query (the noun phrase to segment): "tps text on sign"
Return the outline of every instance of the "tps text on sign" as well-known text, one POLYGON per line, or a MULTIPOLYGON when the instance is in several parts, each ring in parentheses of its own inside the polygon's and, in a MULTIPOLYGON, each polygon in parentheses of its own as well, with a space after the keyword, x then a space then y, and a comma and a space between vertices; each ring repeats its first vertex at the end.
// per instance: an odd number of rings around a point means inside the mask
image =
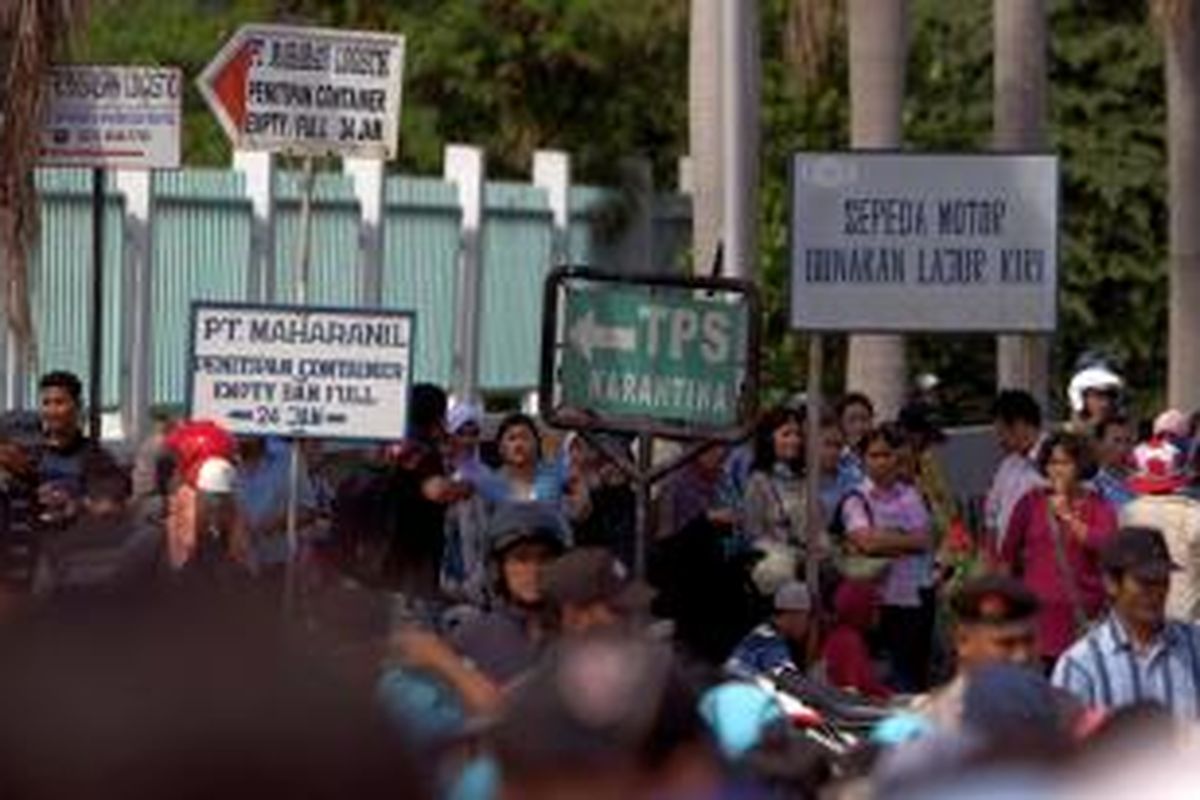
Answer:
POLYGON ((254 306, 198 303, 193 306, 190 402, 190 417, 215 420, 237 433, 315 438, 394 440, 404 437, 411 377, 413 322, 412 313, 339 310, 290 306, 254 306))
POLYGON ((1058 161, 1051 155, 935 155, 879 153, 799 153, 793 163, 791 298, 793 327, 805 330, 1038 332, 1054 330, 1057 321, 1058 161))

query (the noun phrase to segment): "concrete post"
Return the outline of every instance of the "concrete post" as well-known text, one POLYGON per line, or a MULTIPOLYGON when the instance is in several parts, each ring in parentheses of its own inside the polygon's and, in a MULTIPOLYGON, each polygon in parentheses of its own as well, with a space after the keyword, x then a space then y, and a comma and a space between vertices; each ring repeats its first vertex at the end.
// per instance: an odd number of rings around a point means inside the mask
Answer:
POLYGON ((724 213, 723 230, 722 272, 726 277, 753 278, 758 270, 756 253, 758 126, 759 106, 758 97, 759 48, 757 42, 757 0, 723 0, 721 45, 722 157, 724 172, 722 191, 724 213))
POLYGON ((616 248, 618 269, 628 274, 645 275, 654 273, 659 267, 654 262, 654 208, 655 192, 652 165, 645 157, 629 157, 620 160, 619 167, 621 185, 630 204, 628 222, 620 237, 616 248))
POLYGON ((689 153, 693 166, 693 269, 696 275, 708 275, 712 273, 722 234, 723 204, 722 174, 721 21, 723 0, 690 0, 689 64, 689 153))
MULTIPOLYGON (((1048 24, 1045 0, 994 0, 994 121, 993 148, 999 151, 1041 151, 1046 145, 1047 44, 1048 24)), ((1044 336, 1000 336, 997 341, 997 383, 999 389, 1020 388, 1031 392, 1048 412, 1049 340, 1044 336)))
POLYGON ((570 240, 570 210, 569 201, 571 181, 571 166, 569 154, 559 151, 535 151, 533 161, 533 184, 547 192, 549 204, 552 214, 553 230, 551 252, 551 266, 568 265, 571 259, 570 240))
POLYGON ((382 302, 382 291, 384 260, 384 242, 385 164, 381 159, 358 158, 346 158, 343 162, 343 172, 352 178, 354 192, 359 202, 360 214, 358 235, 361 304, 366 307, 379 307, 382 302))
POLYGON ((126 441, 135 447, 150 433, 150 404, 153 362, 153 172, 146 170, 120 170, 115 173, 116 190, 124 196, 124 247, 122 277, 122 294, 128 311, 121 323, 120 398, 121 427, 126 441))
POLYGON ((477 402, 480 398, 480 340, 482 309, 483 258, 482 237, 485 167, 483 150, 477 147, 462 145, 448 145, 444 152, 444 179, 456 187, 462 216, 458 258, 452 365, 452 389, 455 396, 466 401, 477 402))
POLYGON ((276 166, 273 154, 265 152, 234 151, 233 168, 244 174, 246 193, 252 204, 252 221, 246 297, 251 302, 269 302, 275 298, 275 250, 276 246, 275 215, 275 197, 274 193, 276 166))

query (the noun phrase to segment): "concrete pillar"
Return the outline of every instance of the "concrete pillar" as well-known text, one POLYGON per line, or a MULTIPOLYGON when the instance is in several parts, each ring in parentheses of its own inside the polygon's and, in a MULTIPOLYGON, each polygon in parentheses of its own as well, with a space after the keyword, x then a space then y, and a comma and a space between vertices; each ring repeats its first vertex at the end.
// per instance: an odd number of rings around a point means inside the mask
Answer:
POLYGON ((619 164, 620 182, 629 206, 629 218, 616 247, 616 258, 619 271, 629 274, 646 275, 655 273, 660 267, 654 263, 654 208, 655 192, 652 165, 645 157, 629 157, 621 160, 619 164))
POLYGON ((116 190, 124 197, 124 247, 122 277, 122 291, 127 311, 121 323, 120 396, 120 424, 126 440, 135 447, 150 431, 150 402, 152 385, 153 351, 153 172, 146 170, 120 170, 115 173, 116 190))
POLYGON ((485 173, 484 153, 481 148, 464 145, 448 145, 444 152, 444 179, 456 187, 461 213, 461 226, 458 258, 452 365, 452 389, 455 396, 462 400, 476 402, 480 399, 480 335, 482 327, 483 242, 482 237, 485 173))
POLYGON ((360 303, 366 307, 379 307, 382 302, 382 291, 384 260, 385 163, 382 159, 359 158, 346 158, 343 162, 343 172, 352 178, 354 192, 359 202, 360 211, 358 245, 360 280, 360 303))
POLYGON ((250 151, 234 151, 233 168, 244 174, 246 193, 252 204, 252 224, 246 295, 248 302, 270 302, 276 297, 275 262, 276 239, 275 218, 275 196, 274 192, 276 169, 275 159, 273 153, 250 151))
POLYGON ((533 154, 533 185, 546 190, 552 215, 553 230, 551 252, 551 266, 569 265, 571 259, 570 238, 570 208, 571 164, 569 154, 559 151, 538 151, 533 154))
MULTIPOLYGON (((1046 146, 1047 102, 1047 52, 1048 20, 1045 0, 994 0, 994 117, 993 148, 999 151, 1042 151, 1046 146)), ((997 383, 999 389, 1020 388, 1031 392, 1046 411, 1048 401, 1049 339, 1044 336, 999 336, 997 342, 997 383)))

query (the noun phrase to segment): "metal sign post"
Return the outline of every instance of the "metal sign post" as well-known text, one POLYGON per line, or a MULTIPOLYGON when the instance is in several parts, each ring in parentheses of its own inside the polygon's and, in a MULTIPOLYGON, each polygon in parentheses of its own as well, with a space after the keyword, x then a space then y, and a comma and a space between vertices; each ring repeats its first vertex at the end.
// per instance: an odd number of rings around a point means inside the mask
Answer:
POLYGON ((182 73, 178 68, 96 65, 66 65, 53 67, 47 76, 45 89, 46 105, 40 129, 39 164, 45 167, 82 167, 91 169, 91 277, 89 303, 90 335, 88 385, 88 436, 98 441, 102 433, 104 309, 104 230, 106 169, 177 169, 180 165, 180 145, 182 122, 182 73))
POLYGON ((92 273, 90 305, 91 340, 90 344, 88 429, 90 438, 99 443, 102 437, 102 397, 104 310, 104 257, 105 170, 99 166, 91 170, 91 237, 92 273))
POLYGON ((558 268, 547 277, 545 286, 539 406, 550 425, 576 430, 628 475, 637 493, 637 551, 635 567, 639 574, 644 572, 650 527, 652 487, 658 480, 687 463, 716 441, 735 442, 745 438, 757 415, 759 302, 755 285, 745 281, 715 278, 638 277, 574 268, 558 268), (655 436, 691 442, 682 455, 656 467, 652 461, 655 436), (637 435, 636 459, 610 448, 594 434, 607 431, 637 435))
POLYGON ((822 387, 823 365, 823 336, 815 333, 809 335, 806 411, 806 522, 806 548, 805 579, 818 623, 811 626, 809 646, 812 655, 816 657, 819 644, 819 618, 822 610, 818 554, 825 527, 820 494, 821 417, 824 404, 822 387))
MULTIPOLYGON (((299 551, 299 489, 302 455, 301 438, 293 436, 290 442, 290 461, 286 532, 288 546, 283 603, 284 615, 290 618, 295 608, 296 576, 299 551)), ((302 306, 307 303, 309 274, 311 254, 312 202, 315 183, 315 168, 313 155, 303 157, 298 250, 296 259, 295 290, 296 304, 302 306)))

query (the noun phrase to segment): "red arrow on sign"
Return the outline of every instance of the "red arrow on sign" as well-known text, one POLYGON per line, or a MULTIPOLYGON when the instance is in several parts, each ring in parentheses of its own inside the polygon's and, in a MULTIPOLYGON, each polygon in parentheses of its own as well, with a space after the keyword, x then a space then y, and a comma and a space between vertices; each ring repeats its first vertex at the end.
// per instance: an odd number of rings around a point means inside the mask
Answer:
POLYGON ((246 43, 235 53, 233 57, 222 65, 211 79, 214 97, 220 102, 231 121, 239 131, 245 128, 247 101, 246 96, 248 75, 255 49, 246 43))

